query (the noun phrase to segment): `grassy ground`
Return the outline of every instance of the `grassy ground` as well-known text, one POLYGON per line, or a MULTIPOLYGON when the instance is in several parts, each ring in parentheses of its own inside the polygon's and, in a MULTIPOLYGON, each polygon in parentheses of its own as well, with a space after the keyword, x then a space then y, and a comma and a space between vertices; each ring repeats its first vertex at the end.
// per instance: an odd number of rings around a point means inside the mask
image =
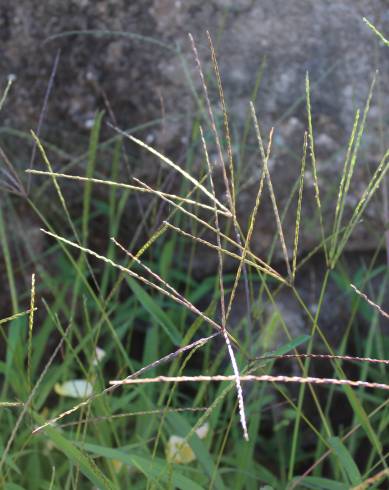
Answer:
POLYGON ((86 162, 86 174, 71 177, 72 164, 62 174, 54 173, 46 152, 50 148, 33 133, 43 170, 28 173, 35 179, 38 173, 46 177, 39 185, 32 179, 32 193, 4 156, 4 185, 9 189, 0 208, 0 234, 5 276, 0 296, 9 298, 10 309, 0 323, 3 345, 0 364, 0 487, 10 490, 25 489, 83 488, 278 489, 292 488, 341 489, 386 488, 389 477, 387 462, 388 440, 387 362, 389 339, 380 326, 388 315, 379 307, 385 295, 389 275, 379 253, 385 248, 384 238, 373 255, 351 278, 344 256, 346 246, 365 209, 383 183, 389 164, 388 150, 377 165, 351 216, 345 220, 344 212, 370 103, 357 115, 337 187, 334 222, 324 224, 314 147, 308 75, 306 85, 307 131, 301 153, 301 168, 290 200, 295 211, 294 243, 288 256, 284 235, 284 211, 278 207, 268 166, 273 134, 263 138, 253 105, 247 127, 256 137, 261 168, 256 204, 244 223, 239 222, 235 210, 240 178, 235 173, 228 122, 221 85, 218 89, 225 115, 219 132, 204 88, 203 102, 211 128, 204 137, 198 120, 193 123, 193 145, 202 148, 204 166, 193 173, 193 151, 188 151, 186 165, 180 167, 134 136, 117 130, 113 140, 101 141, 102 113, 96 116, 87 154, 80 160, 86 162), (154 157, 182 180, 180 196, 170 195, 162 173, 160 192, 139 181, 117 185, 128 141, 154 157), (266 260, 252 253, 250 243, 264 188, 270 193, 277 231, 273 239, 283 253, 282 275, 272 267, 272 247, 266 260), (349 300, 348 322, 334 346, 321 327, 322 309, 332 281, 349 300), (299 247, 305 169, 313 173, 315 189, 317 248, 302 256, 299 247), (301 268, 319 255, 324 259, 324 271, 317 295, 317 309, 313 313, 296 284, 301 268), (17 213, 23 205, 39 224, 48 245, 38 254, 26 242, 18 247, 14 234, 23 224, 17 213), (150 196, 132 244, 119 242, 120 230, 127 225, 129 202, 137 192, 150 196), (307 332, 293 335, 276 298, 287 289, 307 319, 307 332), (218 273, 206 279, 196 279, 195 258, 199 247, 213 248, 218 266, 218 273), (223 173, 225 200, 221 202, 214 191, 213 168, 207 148, 211 134, 223 173), (228 321, 237 291, 242 289, 248 312, 237 325, 228 321), (64 184, 70 180, 79 197, 79 211, 70 206, 64 184), (102 151, 111 158, 111 175, 100 175, 97 163, 102 151), (277 336, 282 329, 282 343, 267 351, 264 340, 277 336), (317 362, 325 363, 325 378, 311 376, 317 362), (271 316, 262 315, 263 297, 273 307, 271 316), (149 238, 142 247, 137 244, 146 231, 149 238), (48 197, 55 212, 44 212, 48 197), (358 331, 361 316, 369 329, 358 331), (106 194, 95 194, 103 186, 106 194), (314 357, 320 347, 322 358, 314 357))

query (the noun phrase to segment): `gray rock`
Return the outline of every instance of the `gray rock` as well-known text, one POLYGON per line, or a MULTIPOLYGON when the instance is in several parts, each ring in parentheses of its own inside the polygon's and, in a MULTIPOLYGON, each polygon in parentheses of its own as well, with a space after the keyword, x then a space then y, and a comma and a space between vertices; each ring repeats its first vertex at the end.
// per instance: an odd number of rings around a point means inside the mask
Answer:
MULTIPOLYGON (((330 228, 341 167, 356 108, 363 108, 375 70, 380 70, 360 157, 348 204, 352 210, 383 150, 383 136, 387 130, 389 57, 387 51, 362 20, 364 16, 384 32, 388 11, 387 0, 333 2, 326 0, 263 1, 243 0, 238 1, 148 0, 129 2, 122 0, 98 1, 22 0, 12 3, 0 0, 0 67, 4 83, 8 74, 14 73, 17 79, 3 112, 2 138, 21 162, 27 153, 6 130, 12 128, 26 131, 36 127, 53 60, 58 49, 62 50, 58 73, 42 132, 45 138, 71 154, 79 153, 84 148, 94 113, 105 105, 107 99, 119 125, 128 128, 155 121, 141 136, 157 148, 176 158, 185 152, 197 106, 194 90, 201 98, 201 85, 187 35, 190 31, 196 40, 206 75, 211 73, 210 54, 204 31, 210 30, 216 46, 234 139, 235 158, 241 153, 242 134, 249 108, 248 104, 261 66, 263 74, 255 105, 262 124, 265 140, 271 126, 275 126, 274 145, 270 168, 280 209, 285 207, 290 191, 298 176, 304 131, 307 125, 304 97, 305 74, 308 69, 311 78, 313 119, 325 224, 330 228)), ((239 168, 241 183, 238 204, 239 215, 245 224, 253 202, 257 186, 259 159, 254 137, 251 133, 239 168)), ((311 170, 308 162, 301 248, 307 250, 316 245, 319 235, 315 218, 311 170)), ((275 233, 274 220, 269 199, 265 197, 252 243, 254 250, 262 255, 267 251, 275 233)), ((375 246, 381 232, 360 225, 351 239, 350 249, 369 249, 375 246)), ((293 244, 295 200, 285 218, 286 239, 289 250, 293 244)), ((211 97, 219 121, 221 117, 215 81, 211 77, 209 83, 211 97)), ((151 176, 159 164, 143 159, 144 172, 151 176)), ((382 215, 382 204, 378 200, 369 210, 376 217, 382 215)), ((277 246, 275 258, 282 254, 277 246)), ((136 155, 138 150, 131 146, 130 150, 136 155)), ((211 146, 212 135, 207 127, 211 146)), ((202 259, 204 271, 208 268, 202 259)))

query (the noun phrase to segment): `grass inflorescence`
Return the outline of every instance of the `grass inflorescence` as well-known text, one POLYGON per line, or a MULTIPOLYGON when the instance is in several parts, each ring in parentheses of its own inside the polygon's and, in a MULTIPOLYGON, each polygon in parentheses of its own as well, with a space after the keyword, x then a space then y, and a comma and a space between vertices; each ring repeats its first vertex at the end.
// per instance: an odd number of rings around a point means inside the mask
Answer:
MULTIPOLYGON (((1 147, 0 156, 4 164, 0 185, 9 192, 0 207, 0 246, 5 265, 2 293, 9 298, 10 309, 0 320, 0 330, 4 346, 0 368, 0 487, 8 489, 101 488, 266 489, 321 488, 340 490, 369 488, 389 479, 387 460, 388 438, 387 357, 389 338, 378 324, 389 316, 382 306, 388 279, 387 269, 378 262, 385 239, 381 240, 368 265, 364 262, 355 278, 350 278, 343 259, 348 243, 365 210, 383 184, 389 167, 389 151, 383 154, 350 216, 345 210, 374 88, 374 78, 362 116, 357 110, 336 195, 333 223, 325 223, 315 143, 309 73, 306 77, 306 131, 302 136, 301 165, 287 205, 295 202, 293 241, 288 243, 285 220, 288 209, 280 209, 269 165, 276 128, 271 129, 265 143, 254 102, 250 105, 239 155, 246 154, 250 128, 257 143, 258 182, 253 206, 243 221, 236 211, 241 183, 236 167, 229 115, 214 45, 208 33, 213 69, 222 111, 222 125, 218 123, 208 91, 209 75, 204 73, 195 42, 191 41, 200 78, 199 113, 193 124, 193 146, 198 145, 201 165, 193 166, 193 152, 189 150, 186 164, 180 165, 135 135, 139 127, 127 131, 109 123, 115 137, 103 141, 104 111, 96 115, 86 155, 55 172, 50 155, 60 155, 41 140, 39 130, 31 134, 34 149, 26 186, 1 147), (349 321, 335 342, 322 327, 321 318, 331 280, 337 282, 350 300, 349 321), (163 166, 157 188, 135 176, 131 182, 121 182, 120 166, 129 143, 163 166), (19 199, 39 223, 45 250, 36 253, 27 243, 14 245, 13 226, 3 216, 16 216, 19 199), (305 174, 309 166, 313 176, 317 247, 309 251, 301 249, 305 174), (252 243, 266 189, 269 194, 276 232, 267 258, 253 251, 252 243), (314 311, 298 285, 299 274, 316 257, 325 257, 314 311), (292 331, 278 298, 287 290, 305 317, 307 326, 299 335, 292 331), (200 253, 215 254, 218 273, 200 279, 195 260, 200 246, 200 253), (139 224, 126 234, 127 208, 142 196, 149 196, 139 224), (67 196, 69 180, 73 189, 81 189, 78 214, 67 196), (111 175, 99 170, 99 153, 112 156, 111 175), (245 313, 239 321, 232 313, 242 289, 245 313), (358 335, 358 316, 368 318, 369 334, 358 335), (45 213, 45 198, 58 202, 55 214, 45 213), (178 190, 169 187, 169 174, 181 180, 178 190), (73 170, 81 161, 87 164, 83 176, 73 170), (280 248, 281 263, 272 260, 275 247, 280 248), (348 416, 339 420, 334 414, 341 406, 348 416), (262 339, 276 339, 266 352, 262 339), (264 314, 265 304, 272 307, 273 314, 264 314), (95 193, 99 187, 109 190, 106 194, 95 193), (172 437, 179 442, 172 453, 172 437), (48 179, 39 185, 38 176, 48 179), (25 276, 30 280, 23 290, 25 276)), ((59 59, 57 54, 42 114, 43 118, 59 59)), ((0 102, 1 109, 12 86, 10 81, 0 102)))

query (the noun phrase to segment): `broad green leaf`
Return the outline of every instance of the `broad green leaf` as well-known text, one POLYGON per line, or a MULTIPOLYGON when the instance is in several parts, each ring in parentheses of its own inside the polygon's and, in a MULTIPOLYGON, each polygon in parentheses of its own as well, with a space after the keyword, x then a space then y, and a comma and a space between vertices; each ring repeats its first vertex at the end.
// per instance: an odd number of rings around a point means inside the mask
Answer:
POLYGON ((7 329, 8 333, 6 355, 6 379, 13 380, 11 384, 13 391, 17 397, 23 398, 25 395, 25 387, 23 378, 24 368, 23 361, 24 363, 24 342, 26 331, 27 331, 25 318, 17 318, 10 323, 7 329))
POLYGON ((171 340, 173 344, 177 346, 181 345, 182 337, 178 331, 176 327, 168 316, 161 308, 157 303, 135 280, 129 277, 126 277, 127 282, 136 297, 143 306, 164 330, 171 340))
POLYGON ((119 449, 114 449, 86 443, 83 446, 86 450, 94 454, 110 459, 123 462, 125 464, 136 467, 144 474, 146 478, 158 482, 162 482, 166 484, 171 481, 176 488, 183 490, 202 490, 201 486, 179 472, 177 466, 173 466, 171 475, 171 469, 170 465, 160 458, 156 458, 146 457, 119 449))
POLYGON ((349 485, 324 478, 316 477, 305 477, 300 484, 298 488, 302 489, 304 488, 308 489, 321 490, 349 490, 349 485))
POLYGON ((375 432, 367 415, 361 403, 354 390, 349 386, 343 386, 343 390, 347 397, 359 422, 365 431, 372 445, 377 452, 382 458, 382 445, 380 440, 375 432))
POLYGON ((164 244, 159 260, 160 275, 165 281, 169 281, 170 274, 176 243, 174 235, 171 239, 164 244))
POLYGON ((194 290, 188 294, 188 300, 195 304, 209 293, 212 291, 216 295, 215 286, 215 277, 211 277, 203 280, 198 284, 194 286, 194 290))
MULTIPOLYGON (((206 474, 211 478, 216 474, 214 478, 214 485, 216 489, 223 490, 225 487, 218 471, 215 472, 215 467, 212 456, 211 456, 205 443, 195 434, 188 441, 201 466, 206 474)), ((187 421, 185 417, 177 413, 168 413, 167 418, 170 428, 176 433, 183 437, 187 437, 193 428, 191 426, 187 421)))
MULTIPOLYGON (((5 459, 5 461, 6 465, 10 467, 16 474, 20 476, 22 474, 21 470, 15 463, 13 459, 12 454, 11 456, 8 454, 5 459)), ((2 455, 4 451, 4 447, 0 438, 0 455, 2 455)), ((3 415, 4 412, 3 412, 1 408, 0 409, 0 413, 3 415)), ((1 436, 1 432, 0 434, 1 436)))
POLYGON ((6 483, 4 487, 4 490, 25 490, 25 488, 17 484, 13 483, 6 483))
MULTIPOLYGON (((59 451, 63 452, 66 457, 76 466, 80 469, 81 473, 92 483, 101 490, 119 490, 102 472, 97 466, 92 459, 76 447, 75 444, 62 435, 57 429, 47 426, 44 430, 44 435, 51 440, 59 451)), ((35 418, 39 424, 43 423, 43 418, 35 414, 35 418)))
POLYGON ((310 339, 310 335, 301 335, 284 345, 280 347, 276 350, 269 353, 264 352, 263 356, 272 355, 276 356, 280 356, 286 354, 292 350, 305 343, 310 339))
POLYGON ((344 470, 349 478, 350 482, 353 486, 357 485, 362 482, 362 478, 358 468, 351 455, 345 446, 342 442, 338 437, 331 437, 328 441, 330 445, 339 459, 341 465, 344 470))

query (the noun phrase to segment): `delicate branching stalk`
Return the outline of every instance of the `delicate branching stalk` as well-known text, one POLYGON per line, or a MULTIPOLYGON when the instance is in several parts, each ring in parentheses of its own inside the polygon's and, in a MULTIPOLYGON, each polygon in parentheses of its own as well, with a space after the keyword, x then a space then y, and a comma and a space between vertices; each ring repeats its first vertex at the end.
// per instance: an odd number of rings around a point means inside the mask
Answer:
POLYGON ((124 248, 116 239, 112 237, 111 239, 115 244, 135 262, 147 271, 148 273, 165 287, 166 293, 170 293, 171 296, 168 296, 183 305, 193 313, 202 318, 206 322, 212 325, 217 329, 221 329, 220 325, 219 325, 213 320, 207 316, 197 308, 181 294, 174 288, 157 274, 148 267, 134 255, 124 248))
POLYGON ((212 132, 214 136, 221 168, 228 202, 230 206, 230 211, 234 216, 234 211, 230 185, 229 183, 225 165, 221 143, 218 133, 216 123, 209 96, 208 91, 207 85, 205 79, 199 55, 192 35, 189 33, 189 37, 200 77, 208 111, 209 121, 211 128, 212 132))
MULTIPOLYGON (((370 305, 375 309, 379 312, 378 313, 385 317, 389 319, 389 313, 388 313, 382 309, 379 305, 375 303, 370 299, 369 299, 367 295, 360 291, 354 284, 350 284, 350 287, 360 296, 370 305)), ((389 365, 389 360, 388 363, 389 365)))
POLYGON ((24 405, 22 402, 0 402, 0 408, 9 408, 20 407, 24 405))
POLYGON ((196 187, 202 191, 207 197, 214 201, 217 206, 229 216, 231 216, 231 212, 218 200, 214 197, 212 195, 201 183, 190 174, 186 171, 180 167, 171 160, 162 154, 152 147, 135 137, 123 131, 116 127, 112 126, 115 131, 129 139, 152 154, 156 156, 163 162, 175 170, 192 183, 196 187))
POLYGON ((359 118, 359 111, 357 111, 353 128, 349 143, 339 191, 339 195, 335 213, 334 232, 333 245, 330 254, 331 267, 335 267, 336 263, 335 259, 338 240, 337 240, 345 206, 345 200, 347 196, 357 160, 358 152, 364 131, 367 117, 369 111, 377 74, 375 74, 370 87, 362 119, 352 153, 351 160, 349 153, 351 150, 354 140, 359 118), (349 158, 350 161, 348 165, 349 158))
POLYGON ((384 44, 385 46, 389 46, 389 40, 372 24, 371 24, 367 18, 363 17, 363 20, 368 26, 380 39, 384 44))
POLYGON ((315 198, 318 211, 319 215, 319 221, 323 248, 327 264, 329 263, 328 258, 328 254, 326 242, 325 237, 323 221, 323 216, 321 203, 319 186, 317 172, 317 164, 315 155, 314 142, 313 130, 312 121, 311 104, 310 97, 310 84, 309 75, 307 71, 306 76, 306 102, 307 106, 308 126, 309 141, 311 161, 312 165, 314 186, 315 192, 315 198))
MULTIPOLYGON (((331 385, 348 386, 357 388, 360 387, 372 389, 379 389, 389 391, 389 386, 388 384, 345 379, 309 377, 292 376, 252 375, 240 375, 240 381, 245 382, 263 382, 286 383, 312 384, 321 385, 331 385)), ((235 375, 216 375, 212 376, 202 375, 198 376, 159 376, 152 378, 145 378, 121 380, 113 380, 109 383, 114 386, 159 383, 203 382, 211 382, 236 381, 235 375)))
POLYGON ((292 272, 290 267, 287 249, 278 208, 274 191, 271 179, 264 147, 258 120, 253 103, 251 101, 250 105, 257 138, 258 143, 263 164, 263 167, 270 194, 273 210, 275 216, 277 227, 278 234, 280 239, 282 250, 288 274, 289 280, 292 281, 292 272))
POLYGON ((10 90, 13 83, 16 79, 16 76, 12 74, 8 76, 7 83, 6 87, 0 99, 0 112, 6 100, 10 90))
POLYGON ((292 279, 294 282, 295 278, 297 265, 297 258, 298 250, 299 236, 301 217, 302 201, 304 184, 305 166, 306 161, 307 141, 307 132, 304 133, 303 154, 301 164, 300 178, 299 183, 299 190, 297 208, 296 214, 295 233, 293 252, 292 267, 292 279))
POLYGON ((235 188, 234 167, 232 147, 231 137, 230 132, 229 125, 229 121, 226 103, 225 101, 223 87, 219 68, 215 49, 209 31, 206 32, 211 52, 212 63, 216 76, 220 100, 223 113, 224 131, 226 139, 229 166, 230 176, 230 185, 228 186, 230 190, 231 198, 232 211, 233 215, 236 215, 236 203, 235 188))
MULTIPOLYGON (((389 468, 385 468, 376 474, 369 478, 368 478, 358 485, 353 487, 351 490, 365 490, 369 488, 373 488, 372 486, 374 485, 374 487, 383 479, 389 477, 389 468)), ((389 46, 389 41, 388 44, 389 46)))
MULTIPOLYGON (((233 252, 225 248, 219 249, 218 245, 214 244, 199 237, 193 235, 177 227, 166 221, 163 222, 168 227, 180 234, 198 242, 204 245, 217 251, 220 250, 224 254, 235 259, 240 262, 242 259, 240 255, 233 252)), ((268 266, 260 265, 258 263, 254 262, 246 257, 244 261, 248 266, 252 267, 261 273, 267 274, 283 284, 286 284, 285 280, 275 271, 268 266)))
MULTIPOLYGON (((286 283, 284 279, 264 261, 248 250, 246 255, 250 257, 252 263, 257 264, 252 266, 258 269, 273 276, 281 282, 286 283)), ((180 211, 210 230, 217 235, 217 229, 208 222, 199 218, 196 214, 192 213, 165 196, 160 195, 160 197, 180 211)), ((218 249, 218 246, 189 234, 165 221, 165 225, 170 227, 181 233, 206 245, 213 248, 218 249)), ((235 247, 243 251, 243 247, 227 235, 223 234, 220 230, 220 235, 222 239, 227 241, 235 247)), ((135 177, 134 180, 147 189, 152 191, 151 187, 135 177)), ((225 253, 234 257, 240 260, 241 255, 235 254, 231 255, 231 253, 225 249, 222 249, 225 253)))
MULTIPOLYGON (((229 316, 232 308, 233 302, 243 267, 246 261, 247 252, 248 252, 252 236, 254 229, 255 221, 257 216, 262 194, 264 182, 266 174, 265 170, 263 167, 261 177, 259 183, 256 199, 253 210, 250 217, 249 223, 249 227, 243 249, 241 257, 240 257, 238 269, 235 278, 227 310, 227 319, 229 316)), ((273 127, 270 132, 266 157, 267 161, 269 160, 271 149, 273 133, 273 127)))
MULTIPOLYGON (((162 287, 150 281, 129 269, 129 268, 123 266, 104 256, 99 254, 88 248, 66 239, 60 236, 43 229, 41 229, 42 232, 64 243, 82 251, 100 260, 109 264, 115 268, 121 271, 126 273, 130 276, 147 285, 173 300, 178 303, 184 306, 188 306, 186 302, 181 299, 180 297, 173 295, 162 287)), ((201 317, 214 328, 215 328, 219 331, 221 327, 213 320, 205 316, 201 317)))
POLYGON ((28 347, 27 375, 29 389, 31 389, 31 382, 32 378, 31 373, 31 366, 32 346, 33 328, 34 322, 35 300, 35 274, 32 274, 31 283, 31 294, 30 305, 29 324, 28 347))
POLYGON ((0 172, 4 174, 4 175, 7 180, 1 182, 2 186, 5 190, 9 192, 17 195, 24 198, 28 195, 14 167, 2 148, 0 146, 0 156, 5 164, 7 169, 0 167, 0 172))
MULTIPOLYGON (((48 173, 51 175, 53 184, 65 214, 67 220, 75 237, 76 237, 78 243, 82 243, 78 233, 73 221, 71 218, 66 202, 60 187, 54 174, 50 161, 42 144, 38 136, 31 130, 31 133, 36 145, 40 152, 43 160, 47 167, 49 171, 48 173)), ((96 287, 99 291, 99 286, 96 279, 92 268, 86 259, 87 266, 96 287)))
MULTIPOLYGON (((62 50, 58 49, 55 57, 50 76, 47 87, 45 92, 43 104, 39 116, 38 124, 36 130, 37 139, 39 138, 41 129, 43 122, 45 116, 47 111, 49 98, 54 84, 54 81, 58 67, 61 51, 62 50)), ((36 142, 34 143, 29 163, 29 167, 30 171, 33 168, 35 159, 37 146, 36 142)), ((29 195, 31 187, 31 177, 33 176, 29 173, 27 184, 27 192, 29 195)))
MULTIPOLYGON (((40 175, 44 175, 78 181, 105 185, 135 191, 142 193, 148 193, 166 197, 184 203, 213 211, 213 207, 209 205, 197 201, 173 194, 167 193, 160 191, 118 182, 116 182, 104 179, 91 178, 75 175, 64 174, 55 172, 51 172, 35 170, 28 170, 25 172, 40 175)), ((229 217, 231 213, 218 209, 218 213, 229 217)))
POLYGON ((107 416, 89 417, 86 419, 73 422, 69 422, 57 425, 60 429, 77 426, 81 424, 97 423, 109 421, 116 419, 128 418, 141 416, 162 415, 169 413, 195 413, 207 411, 207 407, 191 407, 171 408, 165 407, 161 409, 148 410, 113 414, 107 416))
MULTIPOLYGON (((167 227, 164 223, 153 234, 141 247, 136 254, 136 257, 139 258, 145 253, 160 236, 166 231, 167 227)), ((177 212, 183 208, 183 203, 173 206, 174 208, 169 214, 168 219, 171 219, 177 212)), ((189 199, 195 191, 196 187, 192 188, 186 195, 186 199, 189 199)), ((145 184, 142 184, 142 187, 151 191, 152 193, 153 189, 145 184)), ((199 180, 201 184, 204 182, 207 176, 204 176, 199 180)), ((173 201, 165 201, 170 203, 173 201)))
MULTIPOLYGON (((206 344, 210 340, 221 334, 218 332, 208 337, 202 338, 185 346, 180 348, 153 362, 126 377, 123 381, 130 379, 134 379, 144 373, 151 369, 153 369, 173 360, 185 352, 192 349, 206 344)), ((42 425, 35 428, 32 432, 32 434, 36 434, 43 430, 44 428, 54 424, 63 418, 77 411, 83 407, 87 406, 94 401, 99 398, 114 391, 117 387, 116 385, 112 385, 98 393, 94 394, 85 400, 74 406, 70 409, 63 412, 54 418, 50 419, 42 425)))
MULTIPOLYGON (((216 124, 213 110, 208 93, 208 88, 205 79, 198 52, 192 35, 189 34, 191 44, 201 81, 208 111, 209 121, 216 145, 220 165, 222 169, 222 173, 226 192, 226 196, 232 216, 233 225, 236 241, 243 251, 243 248, 240 228, 237 219, 234 199, 232 195, 231 187, 228 178, 223 153, 222 146, 216 124)), ((218 78, 219 92, 224 113, 225 126, 228 133, 226 136, 227 143, 229 146, 228 151, 230 159, 231 175, 232 180, 231 184, 234 185, 233 176, 234 172, 233 167, 231 141, 229 132, 228 119, 222 86, 214 48, 213 47, 212 40, 208 32, 208 38, 210 42, 213 60, 213 66, 218 78)), ((251 309, 248 277, 246 267, 243 265, 243 275, 247 313, 248 331, 252 333, 251 309)))
POLYGON ((361 218, 362 215, 368 204, 380 185, 385 176, 386 173, 389 169, 389 149, 385 154, 374 173, 354 210, 353 214, 338 244, 332 263, 336 264, 348 241, 351 234, 361 218))
POLYGON ((333 230, 331 245, 330 256, 332 258, 336 248, 337 238, 339 234, 339 229, 341 225, 341 213, 344 207, 344 202, 346 197, 345 192, 345 184, 347 177, 349 173, 349 164, 350 160, 355 137, 358 126, 360 112, 358 108, 355 115, 353 128, 350 137, 345 160, 341 179, 339 187, 338 196, 335 210, 335 214, 333 230))
MULTIPOLYGON (((31 312, 31 310, 29 309, 23 312, 20 312, 8 317, 0 319, 0 325, 10 322, 11 322, 16 319, 30 314, 31 312)), ((35 312, 37 309, 38 308, 35 308, 35 312)))
POLYGON ((337 360, 355 362, 364 362, 368 363, 377 364, 389 365, 389 360, 384 359, 380 359, 365 357, 352 356, 344 355, 322 354, 292 354, 274 355, 268 354, 270 355, 265 355, 256 357, 252 359, 256 361, 265 360, 269 360, 273 359, 277 360, 292 359, 302 359, 325 360, 337 360))
MULTIPOLYGON (((239 370, 227 331, 227 316, 225 306, 225 297, 223 273, 223 255, 221 251, 221 239, 219 222, 216 205, 215 206, 214 214, 215 216, 215 225, 217 232, 216 234, 218 250, 218 269, 220 293, 220 298, 222 318, 222 331, 229 355, 235 378, 240 419, 245 440, 248 441, 249 439, 244 405, 243 392, 241 387, 239 370)), ((200 133, 208 169, 212 193, 215 197, 215 190, 212 173, 212 169, 205 140, 201 126, 200 127, 200 133)))
MULTIPOLYGON (((296 417, 294 423, 290 455, 288 476, 290 480, 293 475, 294 467, 296 458, 297 442, 301 421, 302 408, 305 395, 305 385, 302 385, 299 390, 296 417)), ((330 347, 326 339, 318 325, 318 321, 329 276, 329 271, 327 269, 323 279, 317 308, 314 318, 309 310, 310 318, 312 325, 310 333, 310 337, 307 349, 310 355, 312 352, 313 342, 316 331, 319 332, 327 348, 330 347)), ((319 412, 322 416, 323 426, 327 436, 331 436, 331 430, 324 416, 323 416, 320 404, 318 402, 317 407, 319 412)), ((308 357, 302 367, 302 373, 304 378, 308 377, 310 365, 310 358, 308 357)), ((299 298, 296 288, 292 289, 297 298, 299 298)))

